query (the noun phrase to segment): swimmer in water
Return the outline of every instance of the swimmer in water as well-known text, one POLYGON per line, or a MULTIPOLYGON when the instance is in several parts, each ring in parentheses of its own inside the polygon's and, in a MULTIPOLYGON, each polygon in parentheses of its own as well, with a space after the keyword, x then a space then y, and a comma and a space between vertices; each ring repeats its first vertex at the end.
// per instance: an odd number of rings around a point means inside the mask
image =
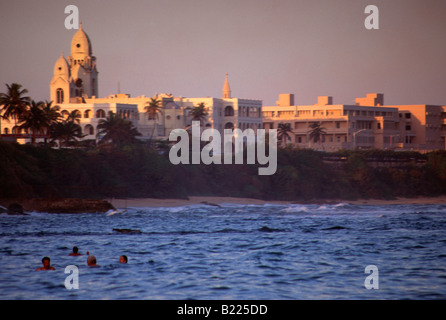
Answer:
POLYGON ((97 265, 96 257, 92 255, 90 256, 88 256, 87 261, 88 266, 91 267, 99 267, 99 265, 97 265))
POLYGON ((82 254, 78 253, 78 247, 76 246, 73 247, 73 252, 68 255, 71 256, 79 256, 82 254))
POLYGON ((127 263, 128 261, 128 259, 126 255, 121 255, 119 259, 119 263, 127 263))
POLYGON ((36 271, 49 270, 55 270, 55 268, 50 265, 50 258, 48 257, 44 257, 42 260, 43 267, 37 268, 36 271))

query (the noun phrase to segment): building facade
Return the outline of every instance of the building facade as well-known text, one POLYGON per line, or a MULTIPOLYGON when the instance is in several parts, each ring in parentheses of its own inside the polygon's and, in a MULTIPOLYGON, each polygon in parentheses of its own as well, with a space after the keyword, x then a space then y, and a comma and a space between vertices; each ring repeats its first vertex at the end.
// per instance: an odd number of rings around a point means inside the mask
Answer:
MULTIPOLYGON (((202 124, 203 128, 213 128, 219 130, 230 128, 251 128, 255 130, 262 127, 262 100, 244 99, 232 97, 227 73, 224 82, 221 98, 210 97, 190 98, 168 94, 156 94, 152 97, 142 95, 137 97, 132 97, 128 94, 113 94, 107 97, 99 98, 98 93, 98 80, 97 61, 93 53, 91 41, 81 25, 79 29, 74 35, 71 42, 71 54, 67 57, 61 54, 54 65, 53 76, 50 82, 50 100, 60 108, 61 115, 65 118, 72 112, 78 113, 82 132, 87 135, 82 139, 95 140, 101 139, 97 134, 97 127, 101 119, 105 119, 110 111, 130 120, 142 135, 139 139, 168 139, 170 132, 175 129, 189 127, 192 122, 191 110, 199 104, 204 103, 208 113, 202 124), (160 100, 161 110, 153 120, 145 110, 152 98, 160 100)), ((17 134, 12 138, 22 143, 29 142, 29 137, 18 137, 19 135, 29 133, 17 127, 14 121, 1 120, 1 134, 12 137, 12 133, 17 134)))
POLYGON ((293 94, 280 94, 276 106, 266 106, 262 107, 264 125, 265 129, 277 129, 280 123, 289 123, 292 129, 291 140, 286 142, 301 148, 310 148, 328 151, 335 151, 341 149, 351 149, 358 148, 369 149, 374 148, 385 149, 427 151, 445 149, 446 123, 446 106, 416 105, 404 105, 384 106, 384 94, 369 94, 364 98, 357 98, 354 105, 333 104, 333 98, 328 96, 318 97, 317 103, 313 105, 295 105, 293 94), (321 137, 321 141, 315 144, 310 137, 310 125, 316 122, 320 124, 325 133, 321 137))

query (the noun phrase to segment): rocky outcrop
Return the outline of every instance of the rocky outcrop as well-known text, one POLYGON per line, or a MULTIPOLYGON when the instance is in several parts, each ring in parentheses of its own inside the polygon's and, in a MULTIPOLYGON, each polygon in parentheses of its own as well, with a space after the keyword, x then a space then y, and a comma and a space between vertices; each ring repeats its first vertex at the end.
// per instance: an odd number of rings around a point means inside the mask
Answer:
POLYGON ((50 201, 46 200, 40 200, 36 201, 35 211, 53 213, 104 213, 111 209, 115 209, 109 202, 105 200, 89 199, 63 199, 61 200, 54 200, 50 201))
POLYGON ((8 203, 2 202, 8 209, 8 214, 25 214, 25 212, 33 212, 60 213, 105 213, 111 209, 115 209, 111 203, 105 200, 95 199, 88 199, 69 198, 65 199, 31 199, 16 201, 8 203))

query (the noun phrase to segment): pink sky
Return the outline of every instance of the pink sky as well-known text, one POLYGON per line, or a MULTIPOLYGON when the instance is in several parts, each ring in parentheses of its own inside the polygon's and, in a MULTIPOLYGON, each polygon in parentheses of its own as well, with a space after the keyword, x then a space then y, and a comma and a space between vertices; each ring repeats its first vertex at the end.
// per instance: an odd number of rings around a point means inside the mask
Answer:
POLYGON ((318 95, 332 95, 335 103, 353 104, 355 98, 374 92, 385 93, 385 104, 446 104, 446 0, 235 0, 133 0, 45 1, 17 0, 0 3, 0 37, 2 45, 0 64, 0 91, 4 92, 6 83, 18 82, 28 89, 32 98, 36 100, 49 99, 49 85, 55 63, 63 50, 65 56, 70 55, 70 43, 75 30, 66 30, 64 7, 70 4, 78 6, 84 29, 91 39, 99 73, 99 97, 117 93, 118 81, 123 94, 152 96, 157 92, 189 97, 221 96, 225 73, 228 72, 233 97, 263 100, 263 105, 274 105, 280 93, 294 93, 296 104, 314 104, 318 95), (380 11, 380 30, 365 30, 365 6, 375 4, 380 11))

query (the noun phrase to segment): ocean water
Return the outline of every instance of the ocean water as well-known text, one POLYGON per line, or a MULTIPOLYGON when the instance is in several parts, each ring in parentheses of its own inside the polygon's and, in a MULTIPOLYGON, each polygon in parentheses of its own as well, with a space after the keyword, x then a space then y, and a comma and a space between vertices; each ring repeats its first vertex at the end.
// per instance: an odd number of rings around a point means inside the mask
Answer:
POLYGON ((71 299, 75 300, 116 299, 211 299, 233 300, 248 299, 274 300, 315 299, 446 299, 446 205, 412 205, 360 206, 340 203, 335 205, 239 205, 227 203, 220 206, 198 205, 169 208, 127 208, 127 212, 110 216, 103 214, 60 214, 32 213, 28 216, 0 215, 0 299, 71 299), (65 280, 70 274, 64 272, 68 265, 75 265, 78 269, 79 288, 70 290, 65 287, 65 280), (40 267, 42 256, 49 256, 56 271, 34 271, 40 267), (86 263, 86 250, 97 257, 99 268, 89 268, 86 263), (114 228, 138 229, 141 233, 136 234, 115 233, 114 228), (78 246, 82 256, 68 256, 74 246, 78 246), (118 259, 123 253, 129 257, 128 264, 119 264, 118 259), (364 272, 369 265, 377 267, 373 273, 364 272), (366 289, 372 277, 375 289, 366 289))

